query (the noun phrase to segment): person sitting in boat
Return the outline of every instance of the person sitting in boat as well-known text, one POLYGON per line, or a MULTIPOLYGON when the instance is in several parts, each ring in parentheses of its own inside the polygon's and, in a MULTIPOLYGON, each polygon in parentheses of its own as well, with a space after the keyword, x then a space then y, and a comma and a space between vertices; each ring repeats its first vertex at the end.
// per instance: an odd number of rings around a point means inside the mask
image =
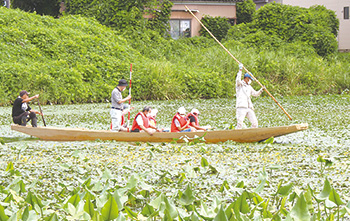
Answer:
POLYGON ((32 127, 37 127, 37 119, 36 114, 42 115, 41 113, 32 109, 31 108, 27 103, 34 99, 39 97, 39 94, 35 95, 31 97, 27 96, 30 94, 25 90, 22 90, 19 95, 14 102, 12 110, 12 115, 13 121, 14 123, 22 126, 26 126, 27 122, 31 120, 32 127))
POLYGON ((125 90, 127 86, 128 85, 126 80, 122 79, 121 79, 118 84, 116 88, 112 91, 111 97, 111 101, 112 105, 111 108, 110 113, 112 120, 112 131, 117 131, 115 132, 123 131, 127 131, 127 128, 121 126, 122 117, 123 103, 131 99, 130 95, 123 99, 122 96, 121 92, 125 90))
POLYGON ((142 132, 142 131, 146 132, 150 135, 153 135, 156 131, 156 127, 154 127, 151 125, 150 124, 148 117, 152 110, 150 106, 145 106, 143 109, 143 111, 138 113, 135 117, 133 122, 131 132, 142 132))
POLYGON ((156 123, 157 125, 156 120, 156 118, 158 111, 157 109, 152 109, 148 117, 150 126, 152 126, 153 129, 154 127, 157 131, 158 132, 163 132, 163 129, 158 129, 156 123))
POLYGON ((245 117, 247 117, 251 123, 252 128, 257 128, 258 126, 258 121, 255 114, 253 104, 251 100, 251 96, 257 97, 263 92, 264 88, 262 88, 258 91, 255 91, 250 84, 254 80, 252 76, 248 73, 245 74, 243 80, 241 80, 242 70, 244 65, 240 63, 239 66, 239 72, 237 73, 236 80, 236 107, 237 129, 242 129, 245 117))
POLYGON ((206 131, 211 128, 209 127, 199 126, 199 120, 198 118, 200 113, 198 109, 194 108, 193 108, 190 113, 185 117, 190 120, 190 124, 189 125, 194 128, 198 131, 206 131))
POLYGON ((195 128, 190 126, 190 121, 187 117, 186 119, 186 110, 184 107, 180 107, 175 115, 172 120, 171 127, 171 132, 193 132, 197 130, 195 128))

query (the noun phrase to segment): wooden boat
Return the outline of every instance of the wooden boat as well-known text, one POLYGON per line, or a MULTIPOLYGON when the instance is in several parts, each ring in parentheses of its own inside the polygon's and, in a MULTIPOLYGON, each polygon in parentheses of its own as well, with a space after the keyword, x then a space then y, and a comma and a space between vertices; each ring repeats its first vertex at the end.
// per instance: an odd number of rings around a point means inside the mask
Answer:
POLYGON ((266 128, 252 128, 236 130, 219 130, 203 132, 192 132, 170 133, 171 132, 156 133, 151 136, 145 132, 137 133, 115 132, 103 130, 80 129, 74 128, 42 127, 36 127, 15 125, 11 125, 11 129, 17 131, 45 140, 54 141, 74 141, 97 140, 95 139, 104 140, 112 140, 128 142, 170 142, 175 140, 178 142, 185 142, 187 138, 189 140, 200 137, 204 137, 205 142, 212 143, 224 142, 230 140, 238 142, 258 142, 272 137, 276 137, 304 130, 308 128, 308 124, 299 124, 287 126, 272 127, 266 128))

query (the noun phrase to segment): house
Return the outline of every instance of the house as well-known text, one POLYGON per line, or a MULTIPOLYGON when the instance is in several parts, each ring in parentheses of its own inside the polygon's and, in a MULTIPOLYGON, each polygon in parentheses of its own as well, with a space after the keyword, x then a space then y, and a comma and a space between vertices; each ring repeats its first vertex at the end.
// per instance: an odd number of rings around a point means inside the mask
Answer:
MULTIPOLYGON (((339 20, 339 31, 337 39, 338 41, 338 51, 350 51, 350 27, 349 12, 350 0, 275 0, 276 3, 278 3, 295 6, 305 7, 307 8, 314 5, 322 5, 331 10, 335 11, 336 15, 339 20)), ((273 0, 254 0, 258 8, 268 3, 273 2, 273 0)))
POLYGON ((199 30, 201 29, 201 25, 199 23, 190 13, 186 11, 185 5, 200 19, 206 15, 213 17, 219 16, 228 18, 232 23, 235 23, 236 17, 236 8, 235 1, 231 0, 190 0, 186 1, 182 0, 172 0, 173 6, 171 10, 170 23, 170 33, 172 38, 176 39, 180 37, 188 37, 199 36, 199 30))

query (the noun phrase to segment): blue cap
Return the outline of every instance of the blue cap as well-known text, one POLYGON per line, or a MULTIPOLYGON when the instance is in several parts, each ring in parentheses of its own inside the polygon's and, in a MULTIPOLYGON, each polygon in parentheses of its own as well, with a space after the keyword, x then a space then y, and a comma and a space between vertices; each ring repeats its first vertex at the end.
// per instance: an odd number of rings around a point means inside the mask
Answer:
POLYGON ((249 73, 245 73, 244 78, 247 77, 249 77, 253 82, 254 80, 250 74, 249 73))

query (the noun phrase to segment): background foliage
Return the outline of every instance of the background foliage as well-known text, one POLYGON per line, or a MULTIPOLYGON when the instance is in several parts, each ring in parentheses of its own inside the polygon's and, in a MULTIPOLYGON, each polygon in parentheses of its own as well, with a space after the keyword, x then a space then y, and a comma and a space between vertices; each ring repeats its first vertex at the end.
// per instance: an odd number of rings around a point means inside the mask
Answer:
POLYGON ((168 26, 168 22, 170 14, 170 10, 172 6, 172 2, 168 0, 161 1, 157 0, 137 0, 139 1, 125 0, 121 1, 117 0, 107 0, 103 1, 87 0, 66 0, 66 14, 78 14, 90 18, 94 18, 102 24, 113 28, 122 32, 127 31, 143 30, 147 28, 149 29, 158 31, 162 35, 167 34, 168 26), (142 19, 144 14, 148 14, 153 15, 153 19, 149 20, 142 19))
POLYGON ((25 11, 30 12, 36 12, 37 14, 44 15, 50 15, 56 17, 60 14, 60 6, 61 0, 11 0, 11 8, 18 8, 25 11))
MULTIPOLYGON (((336 17, 335 12, 327 9, 323 6, 313 6, 308 9, 299 7, 284 5, 277 3, 270 3, 272 4, 267 4, 256 12, 251 23, 243 24, 232 27, 227 36, 227 39, 234 39, 236 40, 243 39, 243 42, 255 35, 264 37, 269 36, 273 39, 280 39, 280 42, 290 43, 293 42, 302 42, 313 47, 319 55, 324 57, 335 54, 338 46, 336 37, 339 29, 339 22, 336 17)), ((254 41, 251 43, 255 43, 260 47, 260 42, 254 41)), ((267 42, 270 39, 266 39, 267 42)))
MULTIPOLYGON (((100 24, 102 21, 77 15, 65 15, 59 19, 27 13, 17 10, 0 9, 0 105, 9 105, 23 88, 41 94, 42 102, 61 103, 100 102, 109 100, 111 92, 120 78, 128 78, 130 63, 134 63, 133 98, 138 100, 151 99, 160 100, 182 98, 212 98, 233 97, 235 92, 234 80, 238 65, 210 38, 203 37, 186 38, 175 40, 164 37, 158 26, 156 30, 148 29, 146 21, 136 19, 141 9, 135 6, 129 9, 137 14, 127 13, 123 17, 130 20, 130 29, 123 27, 108 27, 100 24), (140 29, 135 23, 139 21, 140 29)), ((231 27, 223 43, 269 90, 272 94, 291 95, 338 93, 348 90, 350 84, 348 59, 350 54, 329 54, 323 57, 316 53, 329 53, 327 42, 333 45, 334 33, 337 29, 337 19, 326 24, 325 19, 313 19, 312 11, 319 11, 331 18, 333 14, 321 7, 314 7, 305 15, 300 15, 306 22, 298 28, 293 29, 292 23, 286 22, 283 31, 271 29, 271 34, 262 26, 270 24, 266 21, 246 23, 231 27), (290 34, 287 30, 298 30, 299 36, 290 34), (307 35, 309 30, 314 30, 313 34, 307 35), (319 44, 322 48, 316 50, 319 44)), ((258 17, 271 10, 277 12, 281 9, 279 5, 269 4, 258 11, 258 17)), ((297 12, 304 10, 299 8, 294 9, 281 8, 288 11, 297 12)), ((159 16, 164 24, 167 12, 159 16)), ((271 14, 271 22, 279 20, 271 14)), ((74 8, 79 9, 78 4, 74 8)), ((164 8, 170 8, 167 4, 164 8)))
POLYGON ((253 19, 254 14, 256 10, 256 6, 253 0, 246 0, 244 1, 238 1, 236 4, 236 10, 237 24, 244 23, 248 23, 252 21, 253 19))
MULTIPOLYGON (((212 17, 207 15, 203 17, 202 17, 201 21, 216 38, 220 41, 224 38, 226 37, 227 33, 231 26, 228 19, 224 17, 216 16, 218 17, 212 17)), ((201 36, 205 36, 206 37, 211 38, 210 34, 203 28, 201 28, 199 33, 200 33, 201 36)))

